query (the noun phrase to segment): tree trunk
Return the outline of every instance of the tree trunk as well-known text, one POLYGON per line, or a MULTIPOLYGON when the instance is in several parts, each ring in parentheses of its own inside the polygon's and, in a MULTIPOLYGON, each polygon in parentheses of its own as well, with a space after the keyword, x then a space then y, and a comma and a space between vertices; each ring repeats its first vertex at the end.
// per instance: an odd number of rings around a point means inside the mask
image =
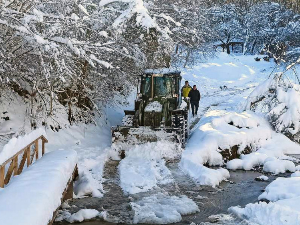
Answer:
POLYGON ((255 41, 253 43, 251 50, 251 54, 253 54, 256 43, 256 38, 255 41))
POLYGON ((228 54, 232 53, 230 51, 230 45, 228 44, 226 44, 227 54, 228 54))
POLYGON ((68 105, 69 110, 68 115, 68 120, 70 124, 71 126, 72 124, 73 119, 71 105, 71 100, 69 100, 68 105))
POLYGON ((185 62, 184 67, 185 68, 188 62, 190 55, 190 50, 188 50, 185 62))

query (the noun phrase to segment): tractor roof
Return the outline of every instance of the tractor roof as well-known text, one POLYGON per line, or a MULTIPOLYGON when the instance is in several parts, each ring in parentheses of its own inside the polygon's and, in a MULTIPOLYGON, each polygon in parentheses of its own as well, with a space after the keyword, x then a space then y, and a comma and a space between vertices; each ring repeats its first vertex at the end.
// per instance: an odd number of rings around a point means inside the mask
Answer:
POLYGON ((180 75, 181 72, 175 69, 171 68, 161 68, 157 69, 149 69, 145 70, 145 75, 159 74, 168 75, 180 75))

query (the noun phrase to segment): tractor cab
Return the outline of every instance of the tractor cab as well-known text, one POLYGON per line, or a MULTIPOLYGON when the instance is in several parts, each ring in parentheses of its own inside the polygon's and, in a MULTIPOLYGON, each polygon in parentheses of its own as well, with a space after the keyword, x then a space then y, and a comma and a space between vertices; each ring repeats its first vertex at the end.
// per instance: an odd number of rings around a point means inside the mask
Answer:
POLYGON ((182 78, 179 71, 166 71, 152 70, 148 70, 141 76, 140 91, 140 95, 144 100, 149 101, 157 101, 162 103, 166 101, 169 102, 170 106, 169 110, 173 110, 177 108, 181 103, 181 99, 180 86, 182 78))

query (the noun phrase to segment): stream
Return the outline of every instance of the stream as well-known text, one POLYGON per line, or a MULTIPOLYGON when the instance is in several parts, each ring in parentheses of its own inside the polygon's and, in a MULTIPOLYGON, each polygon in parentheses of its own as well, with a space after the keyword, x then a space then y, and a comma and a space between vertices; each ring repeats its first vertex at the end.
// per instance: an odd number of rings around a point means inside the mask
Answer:
MULTIPOLYGON (((268 182, 262 181, 256 181, 255 178, 263 174, 256 171, 230 171, 231 176, 229 180, 221 183, 218 187, 214 188, 206 186, 199 186, 188 176, 183 173, 178 167, 178 162, 169 162, 167 165, 171 172, 175 182, 165 185, 161 185, 157 188, 148 192, 131 195, 124 195, 122 190, 119 185, 117 167, 119 162, 115 161, 108 161, 105 166, 104 177, 106 180, 103 185, 106 192, 103 198, 94 198, 90 197, 79 199, 74 199, 69 202, 70 207, 69 212, 74 213, 85 208, 92 209, 96 209, 100 212, 106 210, 108 223, 102 219, 94 219, 91 221, 87 221, 80 223, 74 223, 72 224, 92 225, 132 224, 134 212, 131 208, 130 203, 162 191, 174 196, 185 195, 194 201, 198 205, 200 212, 194 214, 182 216, 182 221, 174 224, 188 225, 192 223, 199 224, 244 224, 243 221, 233 218, 228 215, 221 215, 226 214, 229 207, 239 205, 243 207, 247 204, 256 202, 259 195, 263 192, 265 187, 278 176, 268 174, 269 178, 268 182)), ((70 223, 64 222, 55 222, 54 225, 65 225, 70 223)), ((281 176, 288 176, 288 174, 281 174, 281 176)))

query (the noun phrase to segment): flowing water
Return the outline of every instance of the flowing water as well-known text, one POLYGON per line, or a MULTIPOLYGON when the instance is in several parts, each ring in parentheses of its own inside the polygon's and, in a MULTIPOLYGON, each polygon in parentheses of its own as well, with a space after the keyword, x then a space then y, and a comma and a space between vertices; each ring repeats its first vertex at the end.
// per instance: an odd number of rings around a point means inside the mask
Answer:
MULTIPOLYGON (((181 221, 175 224, 190 224, 192 223, 204 225, 213 224, 237 224, 241 225, 246 223, 234 218, 229 215, 219 215, 226 214, 229 207, 238 205, 245 206, 246 204, 256 202, 257 198, 268 184, 277 177, 269 176, 269 182, 256 181, 255 178, 262 174, 256 171, 231 171, 229 181, 223 182, 216 188, 196 185, 194 181, 182 172, 178 167, 178 162, 172 162, 168 163, 168 167, 172 173, 174 179, 173 183, 161 186, 151 191, 128 196, 124 195, 118 183, 119 182, 117 169, 118 161, 110 161, 105 164, 104 176, 106 180, 103 185, 106 192, 103 198, 91 198, 75 199, 68 203, 72 207, 68 210, 72 213, 76 212, 80 209, 86 208, 91 209, 96 209, 99 211, 107 211, 109 223, 100 219, 92 221, 82 222, 81 225, 101 225, 124 224, 128 224, 132 223, 134 213, 130 206, 130 202, 152 195, 158 192, 167 192, 171 195, 185 195, 190 198, 198 205, 200 212, 192 215, 183 216, 181 221)), ((64 225, 69 224, 66 222, 56 222, 55 225, 64 225)), ((285 174, 281 176, 287 176, 285 174)))

